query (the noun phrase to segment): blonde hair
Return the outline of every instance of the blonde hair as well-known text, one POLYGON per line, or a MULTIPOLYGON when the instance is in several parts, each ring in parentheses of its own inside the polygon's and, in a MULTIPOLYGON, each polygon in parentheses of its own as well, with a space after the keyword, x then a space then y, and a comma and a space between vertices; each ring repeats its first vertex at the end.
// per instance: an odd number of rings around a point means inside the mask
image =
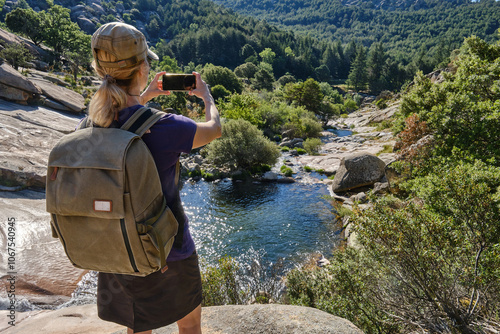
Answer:
MULTIPOLYGON (((92 98, 89 104, 89 118, 97 125, 103 127, 108 127, 113 121, 118 111, 126 107, 128 90, 135 82, 136 75, 144 61, 141 61, 132 67, 124 68, 106 68, 97 66, 95 58, 91 64, 103 81, 101 85, 92 98)), ((116 57, 102 50, 97 50, 97 59, 108 62, 114 62, 118 60, 116 57)))

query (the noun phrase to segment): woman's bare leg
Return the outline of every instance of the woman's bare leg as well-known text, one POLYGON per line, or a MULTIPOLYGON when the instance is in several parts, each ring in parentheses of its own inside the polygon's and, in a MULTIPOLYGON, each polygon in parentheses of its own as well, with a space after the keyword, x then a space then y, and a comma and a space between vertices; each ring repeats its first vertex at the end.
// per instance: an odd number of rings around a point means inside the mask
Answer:
MULTIPOLYGON (((200 305, 190 313, 183 318, 178 321, 177 320, 177 324, 179 329, 179 334, 201 334, 201 305, 200 305)), ((127 334, 151 334, 153 330, 147 331, 134 333, 133 329, 127 328, 127 334)))
POLYGON ((179 329, 179 334, 201 334, 201 305, 200 305, 190 313, 183 318, 176 322, 179 329))

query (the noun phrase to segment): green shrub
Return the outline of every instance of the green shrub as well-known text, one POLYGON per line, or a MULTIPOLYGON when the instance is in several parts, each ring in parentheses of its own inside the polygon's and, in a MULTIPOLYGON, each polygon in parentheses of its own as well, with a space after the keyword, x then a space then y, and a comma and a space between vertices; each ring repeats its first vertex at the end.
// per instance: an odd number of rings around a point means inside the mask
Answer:
POLYGON ((384 99, 380 99, 376 101, 375 104, 379 109, 383 109, 387 108, 388 104, 387 106, 387 101, 384 99))
POLYGON ((314 155, 319 153, 319 149, 321 148, 322 144, 321 140, 318 138, 307 138, 304 143, 304 148, 309 154, 314 155))
POLYGON ((208 64, 202 69, 201 74, 203 78, 210 86, 214 87, 217 85, 221 85, 231 92, 236 93, 242 93, 242 85, 240 81, 233 71, 228 68, 220 66, 216 66, 212 64, 208 64))
POLYGON ((252 167, 265 164, 270 165, 274 165, 280 155, 280 151, 277 145, 266 138, 258 128, 247 121, 240 119, 238 120, 231 120, 222 126, 222 138, 212 142, 206 147, 207 155, 207 159, 215 165, 227 167, 232 170, 241 169, 248 169, 252 167))
POLYGON ((242 64, 235 68, 234 72, 236 76, 249 79, 254 77, 256 72, 258 71, 258 67, 254 64, 250 62, 249 62, 242 64))
POLYGON ((202 176, 202 172, 199 170, 192 170, 194 171, 189 171, 188 174, 189 177, 193 178, 197 177, 201 177, 202 176))
POLYGON ((361 106, 363 99, 363 98, 360 94, 356 94, 354 97, 354 100, 356 104, 358 107, 361 106))
POLYGON ((377 156, 384 153, 392 153, 393 151, 393 146, 388 144, 387 144, 383 146, 383 150, 377 153, 377 156))
POLYGON ((279 302, 282 296, 282 292, 284 288, 283 280, 284 266, 282 258, 278 258, 275 262, 271 263, 264 257, 264 253, 250 250, 242 260, 249 265, 241 265, 232 258, 228 256, 222 258, 214 265, 207 265, 201 260, 201 270, 203 294, 203 306, 210 306, 232 304, 248 304, 253 301, 259 303, 279 302))
POLYGON ((280 169, 281 173, 288 177, 291 177, 293 174, 293 170, 289 167, 285 165, 282 165, 280 169))
POLYGON ((4 58, 11 66, 17 70, 19 67, 23 67, 34 58, 29 51, 23 44, 11 43, 6 46, 5 48, 0 51, 0 57, 4 58))
POLYGON ((367 334, 385 334, 398 333, 397 326, 394 321, 373 303, 372 297, 369 293, 371 289, 376 287, 378 283, 375 274, 372 269, 373 265, 359 250, 348 247, 345 251, 341 250, 334 252, 330 265, 323 268, 306 268, 294 269, 287 274, 287 298, 291 304, 316 308, 346 319, 351 321, 367 334))
POLYGON ((432 331, 438 328, 448 328, 449 332, 464 333, 473 332, 479 318, 498 321, 500 302, 500 230, 497 225, 500 220, 499 200, 500 170, 478 162, 471 164, 460 162, 457 166, 449 165, 435 166, 435 173, 408 182, 405 189, 419 199, 400 201, 384 199, 376 201, 373 209, 358 213, 354 220, 359 242, 367 251, 380 268, 378 279, 380 285, 377 294, 386 296, 378 301, 380 308, 390 314, 400 314, 403 319, 410 319, 421 328, 432 331))
POLYGON ((386 129, 390 129, 392 126, 392 120, 390 119, 386 119, 379 123, 376 123, 376 129, 377 131, 381 131, 386 129))
POLYGON ((287 132, 289 138, 306 138, 319 137, 323 129, 321 123, 319 122, 314 114, 305 110, 301 107, 297 107, 292 109, 291 109, 289 114, 282 128, 282 132, 287 132))
POLYGON ((203 306, 211 306, 231 304, 242 304, 242 302, 246 297, 237 280, 237 274, 239 270, 239 267, 235 260, 229 257, 224 257, 219 260, 217 265, 207 267, 201 272, 202 280, 203 302, 203 306))
POLYGON ((252 166, 250 169, 250 173, 253 175, 257 174, 261 174, 265 173, 269 171, 271 171, 272 167, 270 165, 264 164, 262 165, 256 166, 252 166))
POLYGON ((300 148, 296 148, 297 153, 300 155, 306 154, 308 152, 304 149, 299 147, 300 148))
POLYGON ((303 134, 302 138, 311 138, 318 137, 320 136, 323 129, 322 125, 316 119, 316 118, 309 117, 305 117, 300 120, 302 120, 303 134))
POLYGON ((313 170, 312 168, 308 166, 304 166, 304 170, 309 173, 310 172, 314 171, 313 170))
POLYGON ((284 146, 280 147, 281 151, 284 152, 289 152, 290 150, 290 148, 286 146, 284 146))
POLYGON ((213 181, 221 178, 221 173, 218 172, 214 173, 208 173, 207 171, 203 170, 201 172, 201 177, 207 181, 213 181))
POLYGON ((261 127, 264 123, 261 115, 259 109, 261 102, 256 95, 248 94, 233 94, 230 98, 228 102, 220 103, 219 108, 223 116, 229 119, 241 119, 245 120, 258 127, 261 127))
POLYGON ((221 85, 217 85, 211 88, 212 96, 213 96, 215 100, 222 99, 223 99, 231 95, 231 92, 221 85))
POLYGON ((344 101, 344 109, 346 113, 349 113, 354 111, 358 109, 358 105, 357 104, 353 99, 349 98, 344 101))

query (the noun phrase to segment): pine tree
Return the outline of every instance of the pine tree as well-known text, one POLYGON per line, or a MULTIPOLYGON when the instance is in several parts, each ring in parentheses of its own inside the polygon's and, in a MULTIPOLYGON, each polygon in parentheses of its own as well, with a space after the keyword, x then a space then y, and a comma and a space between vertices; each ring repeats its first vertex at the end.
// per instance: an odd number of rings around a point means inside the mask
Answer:
POLYGON ((333 47, 329 46, 330 47, 327 47, 323 54, 322 63, 323 64, 327 66, 329 70, 331 75, 335 78, 339 78, 339 68, 341 64, 340 63, 340 57, 338 53, 333 47))
POLYGON ((350 72, 348 78, 348 84, 353 87, 357 91, 361 91, 359 90, 365 89, 368 82, 367 64, 366 53, 365 49, 361 44, 357 49, 356 56, 352 64, 350 72))
POLYGON ((370 91, 377 93, 387 88, 386 75, 385 71, 385 67, 387 56, 383 47, 382 43, 375 43, 370 50, 367 62, 369 70, 368 71, 368 84, 370 91))

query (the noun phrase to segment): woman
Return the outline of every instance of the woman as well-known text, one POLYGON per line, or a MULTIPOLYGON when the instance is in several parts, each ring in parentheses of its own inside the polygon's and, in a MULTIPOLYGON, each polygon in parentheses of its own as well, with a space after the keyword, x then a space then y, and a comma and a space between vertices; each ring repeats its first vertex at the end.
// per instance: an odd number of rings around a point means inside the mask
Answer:
MULTIPOLYGON (((207 86, 198 73, 193 72, 196 78, 196 88, 188 93, 203 99, 205 106, 206 122, 196 123, 188 118, 172 114, 166 114, 142 137, 152 154, 159 172, 163 192, 170 208, 180 207, 177 217, 184 220, 184 229, 181 248, 172 248, 167 260, 167 271, 162 270, 144 277, 114 274, 99 273, 98 284, 98 314, 101 319, 118 323, 128 327, 128 333, 151 333, 151 330, 176 322, 179 328, 179 333, 201 333, 201 278, 194 243, 189 231, 188 221, 182 209, 178 195, 179 191, 174 181, 176 162, 181 152, 190 152, 192 148, 200 147, 221 136, 221 126, 218 112, 213 99, 207 86)), ((104 81, 89 104, 89 118, 99 127, 119 127, 136 111, 152 98, 171 93, 162 89, 159 79, 165 72, 157 73, 152 83, 148 86, 148 76, 150 69, 150 61, 159 59, 156 55, 148 49, 144 35, 132 26, 117 22, 102 25, 92 36, 93 67, 104 81)))

